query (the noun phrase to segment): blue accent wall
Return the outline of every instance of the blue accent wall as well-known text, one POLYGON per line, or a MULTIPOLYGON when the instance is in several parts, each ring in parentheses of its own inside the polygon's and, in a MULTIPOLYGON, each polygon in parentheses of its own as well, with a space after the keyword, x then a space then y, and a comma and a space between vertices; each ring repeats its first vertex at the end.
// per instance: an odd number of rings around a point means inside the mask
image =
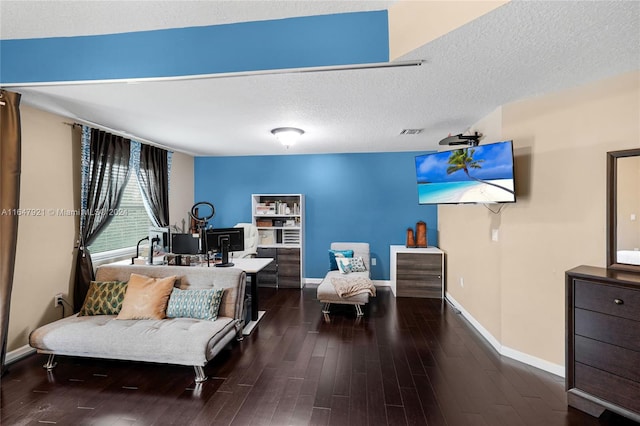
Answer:
POLYGON ((370 243, 372 255, 378 262, 371 270, 372 280, 390 280, 389 245, 405 243, 407 227, 415 228, 416 221, 422 220, 427 223, 429 245, 437 246, 437 206, 418 205, 418 200, 414 158, 424 152, 402 152, 398 153, 380 153, 223 157, 197 157, 194 162, 195 201, 208 201, 214 204, 217 213, 210 223, 215 227, 230 227, 239 222, 251 222, 251 194, 298 193, 305 195, 305 223, 304 248, 305 278, 322 278, 328 270, 328 248, 332 241, 361 241, 370 243))
POLYGON ((384 62, 389 61, 388 16, 385 10, 379 11, 312 16, 208 26, 158 30, 104 35, 31 39, 0 40, 0 83, 12 83, 97 80, 180 76, 236 72, 384 62))

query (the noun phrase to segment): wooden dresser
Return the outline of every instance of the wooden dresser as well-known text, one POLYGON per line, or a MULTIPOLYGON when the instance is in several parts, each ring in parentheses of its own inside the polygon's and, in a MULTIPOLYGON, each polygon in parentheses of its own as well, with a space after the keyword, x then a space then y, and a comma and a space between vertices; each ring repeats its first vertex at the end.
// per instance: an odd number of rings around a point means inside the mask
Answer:
POLYGON ((391 245, 390 249, 391 289, 394 296, 399 297, 444 298, 444 252, 436 247, 418 248, 408 248, 398 245, 391 245))
POLYGON ((566 272, 566 386, 569 405, 597 417, 606 409, 620 414, 636 421, 640 421, 640 274, 587 266, 580 266, 566 272))

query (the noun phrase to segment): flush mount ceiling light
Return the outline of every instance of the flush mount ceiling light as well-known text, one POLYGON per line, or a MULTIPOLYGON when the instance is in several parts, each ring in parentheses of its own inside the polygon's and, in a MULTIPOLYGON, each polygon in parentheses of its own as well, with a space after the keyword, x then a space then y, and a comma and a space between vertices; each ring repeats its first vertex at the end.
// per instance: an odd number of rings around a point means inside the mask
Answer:
POLYGON ((304 132, 302 129, 290 127, 283 127, 279 128, 276 128, 270 131, 284 146, 288 147, 296 143, 299 138, 304 132))

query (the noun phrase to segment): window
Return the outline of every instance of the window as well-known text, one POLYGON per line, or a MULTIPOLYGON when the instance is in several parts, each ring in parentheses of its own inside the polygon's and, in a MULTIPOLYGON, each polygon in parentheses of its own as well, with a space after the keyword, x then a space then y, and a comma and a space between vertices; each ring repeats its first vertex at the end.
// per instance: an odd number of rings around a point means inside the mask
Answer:
POLYGON ((111 222, 100 234, 92 244, 88 247, 92 255, 99 253, 126 248, 135 247, 138 241, 148 235, 151 222, 145 209, 142 198, 135 175, 131 173, 125 187, 119 208, 114 212, 114 216, 111 222))

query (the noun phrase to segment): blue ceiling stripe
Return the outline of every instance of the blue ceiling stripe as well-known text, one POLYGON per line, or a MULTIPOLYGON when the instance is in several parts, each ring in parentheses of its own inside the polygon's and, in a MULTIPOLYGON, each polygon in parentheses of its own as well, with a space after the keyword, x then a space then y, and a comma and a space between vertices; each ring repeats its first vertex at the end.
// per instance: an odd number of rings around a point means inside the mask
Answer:
POLYGON ((92 36, 66 37, 35 39, 0 40, 0 82, 5 84, 45 82, 99 80, 180 76, 323 66, 332 66, 384 62, 389 60, 388 14, 384 11, 378 11, 325 15, 219 25, 92 36))

